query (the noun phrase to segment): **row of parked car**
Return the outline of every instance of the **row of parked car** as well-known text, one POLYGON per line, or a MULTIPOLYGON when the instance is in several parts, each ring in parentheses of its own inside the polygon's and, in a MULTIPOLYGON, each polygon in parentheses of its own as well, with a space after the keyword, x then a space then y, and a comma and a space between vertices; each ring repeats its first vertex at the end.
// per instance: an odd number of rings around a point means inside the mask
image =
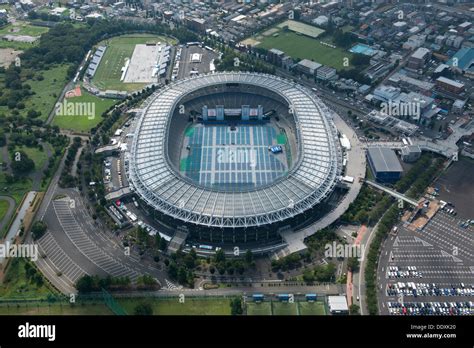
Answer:
POLYGON ((388 284, 386 291, 388 296, 404 295, 405 296, 412 296, 416 297, 421 296, 474 296, 474 285, 468 285, 466 286, 463 282, 459 285, 453 285, 449 288, 450 287, 439 287, 435 284, 420 283, 408 282, 407 283, 401 282, 392 284, 388 284))
POLYGON ((408 302, 404 303, 396 302, 388 302, 389 313, 393 315, 470 315, 474 314, 474 303, 471 301, 467 302, 408 302))
POLYGON ((422 273, 417 271, 416 266, 408 266, 407 269, 401 269, 400 267, 396 266, 389 266, 387 272, 388 277, 391 278, 422 278, 422 273))

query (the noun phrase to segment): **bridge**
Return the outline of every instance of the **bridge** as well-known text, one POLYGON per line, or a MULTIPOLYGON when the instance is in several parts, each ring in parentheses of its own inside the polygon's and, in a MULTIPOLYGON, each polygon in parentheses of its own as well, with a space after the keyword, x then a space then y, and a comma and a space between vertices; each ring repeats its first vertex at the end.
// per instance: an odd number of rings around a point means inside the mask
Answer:
POLYGON ((396 191, 386 187, 373 181, 369 180, 366 179, 365 181, 367 184, 372 186, 389 194, 399 200, 402 200, 414 206, 418 206, 418 202, 408 197, 407 196, 396 191))

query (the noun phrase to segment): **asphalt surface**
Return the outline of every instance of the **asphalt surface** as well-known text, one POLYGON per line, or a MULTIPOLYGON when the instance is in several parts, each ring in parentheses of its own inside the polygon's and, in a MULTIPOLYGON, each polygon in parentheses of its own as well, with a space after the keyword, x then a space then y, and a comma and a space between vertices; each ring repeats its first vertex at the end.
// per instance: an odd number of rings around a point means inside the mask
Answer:
POLYGON ((389 314, 388 302, 399 302, 413 303, 422 302, 458 302, 473 301, 474 295, 423 295, 418 293, 416 297, 412 294, 402 295, 387 290, 390 285, 401 282, 414 282, 419 290, 421 284, 434 284, 440 288, 460 288, 461 282, 467 287, 474 285, 474 228, 462 228, 458 224, 462 219, 453 216, 440 210, 422 230, 414 232, 409 230, 400 224, 396 235, 390 235, 383 245, 377 271, 378 295, 379 310, 381 314, 389 314), (407 271, 409 267, 416 267, 416 274, 410 274, 406 276, 399 276, 390 274, 390 267, 398 266, 400 271, 407 271))

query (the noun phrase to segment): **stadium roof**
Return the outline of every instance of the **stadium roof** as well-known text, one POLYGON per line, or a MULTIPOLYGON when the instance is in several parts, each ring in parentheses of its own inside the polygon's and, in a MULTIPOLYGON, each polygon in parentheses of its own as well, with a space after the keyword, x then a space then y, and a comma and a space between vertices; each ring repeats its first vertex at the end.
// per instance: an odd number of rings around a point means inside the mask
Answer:
POLYGON ((381 147, 368 147, 368 155, 370 156, 374 169, 378 172, 402 172, 403 170, 396 156, 394 151, 389 148, 381 147))
POLYGON ((330 112, 312 92, 306 88, 275 76, 262 74, 229 72, 198 76, 170 84, 149 98, 138 122, 131 149, 129 177, 132 187, 141 198, 154 208, 168 215, 183 221, 200 225, 219 227, 240 227, 259 226, 281 221, 299 214, 311 208, 322 201, 331 194, 335 186, 342 167, 342 154, 338 140, 337 131, 330 116, 330 112), (293 106, 299 150, 299 155, 293 167, 286 176, 276 180, 270 184, 252 189, 230 192, 202 186, 180 175, 173 167, 168 157, 167 140, 171 117, 180 100, 195 91, 218 85, 224 85, 230 83, 256 86, 277 93, 293 106))

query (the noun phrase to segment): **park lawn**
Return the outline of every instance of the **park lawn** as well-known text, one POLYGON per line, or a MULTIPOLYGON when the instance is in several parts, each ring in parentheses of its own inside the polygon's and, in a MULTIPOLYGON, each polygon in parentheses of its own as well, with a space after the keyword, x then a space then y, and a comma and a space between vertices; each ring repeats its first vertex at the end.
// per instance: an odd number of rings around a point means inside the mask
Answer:
POLYGON ((25 108, 22 115, 26 115, 27 111, 31 109, 42 112, 41 113, 40 119, 45 120, 47 119, 49 114, 53 109, 57 99, 65 85, 67 81, 66 81, 68 65, 65 64, 61 65, 57 65, 47 70, 41 70, 40 73, 44 78, 41 82, 34 79, 24 81, 31 86, 31 90, 37 94, 30 97, 25 100, 25 108))
POLYGON ((152 305, 154 315, 231 315, 230 299, 220 298, 209 298, 205 299, 201 298, 185 298, 185 303, 180 303, 177 295, 175 298, 169 299, 150 299, 146 298, 138 299, 115 299, 125 310, 129 314, 133 314, 136 306, 141 303, 148 303, 152 305))
POLYGON ((32 304, 24 305, 26 304, 14 305, 8 305, 10 306, 2 305, 0 307, 0 315, 114 315, 105 304, 77 304, 75 305, 54 303, 50 305, 44 304, 38 305, 32 304))
POLYGON ((0 201, 0 222, 3 219, 7 212, 9 207, 9 202, 2 199, 0 201))
POLYGON ((136 44, 144 44, 148 42, 166 42, 174 44, 175 40, 161 36, 149 34, 134 34, 132 35, 126 35, 115 37, 100 43, 100 45, 105 45, 107 48, 94 77, 93 82, 99 89, 104 90, 108 89, 117 90, 134 91, 142 88, 147 84, 137 83, 124 83, 120 80, 122 73, 121 69, 124 65, 127 58, 131 58, 136 44))
POLYGON ((247 303, 246 306, 247 311, 247 315, 272 315, 271 304, 270 302, 263 302, 259 303, 247 303))
POLYGON ((20 258, 10 260, 3 282, 0 286, 0 299, 35 299, 46 298, 49 294, 54 295, 53 291, 44 284, 39 286, 29 281, 26 276, 26 272, 24 266, 27 260, 20 258))
POLYGON ((302 315, 326 315, 326 312, 324 302, 318 301, 316 302, 300 302, 298 303, 299 307, 299 314, 302 315))
POLYGON ((0 194, 12 196, 14 199, 17 205, 20 203, 25 193, 31 190, 32 186, 32 181, 28 178, 23 178, 17 182, 13 183, 7 183, 5 177, 5 173, 1 172, 0 175, 0 194))
POLYGON ((297 305, 296 303, 282 302, 273 302, 273 315, 297 315, 297 305))
MULTIPOLYGON (((98 124, 102 119, 102 115, 106 110, 118 101, 114 99, 100 98, 88 93, 85 89, 82 89, 82 95, 79 97, 75 97, 66 99, 67 103, 91 103, 92 107, 90 110, 94 110, 94 114, 91 118, 89 115, 57 115, 54 117, 53 124, 58 126, 62 129, 66 129, 81 132, 87 132, 98 124)), ((87 107, 86 110, 89 110, 87 107)))
POLYGON ((260 42, 257 47, 268 49, 276 48, 281 50, 293 58, 306 59, 313 60, 321 64, 333 67, 338 70, 351 68, 350 61, 353 55, 349 52, 341 48, 332 48, 321 44, 320 41, 329 42, 327 37, 315 39, 289 31, 285 31, 281 30, 278 36, 269 36, 258 39, 260 42), (343 67, 343 61, 346 56, 349 60, 349 67, 343 67))
POLYGON ((14 24, 10 24, 0 29, 0 36, 7 35, 20 36, 24 35, 29 36, 40 36, 45 33, 49 31, 50 28, 31 25, 26 22, 17 22, 14 24), (12 30, 20 29, 17 31, 12 31, 12 30))
POLYGON ((40 149, 36 147, 32 147, 20 146, 22 147, 17 147, 16 146, 15 151, 23 151, 28 157, 34 161, 35 165, 35 171, 42 170, 43 166, 44 166, 48 159, 47 154, 44 150, 38 150, 40 149))

